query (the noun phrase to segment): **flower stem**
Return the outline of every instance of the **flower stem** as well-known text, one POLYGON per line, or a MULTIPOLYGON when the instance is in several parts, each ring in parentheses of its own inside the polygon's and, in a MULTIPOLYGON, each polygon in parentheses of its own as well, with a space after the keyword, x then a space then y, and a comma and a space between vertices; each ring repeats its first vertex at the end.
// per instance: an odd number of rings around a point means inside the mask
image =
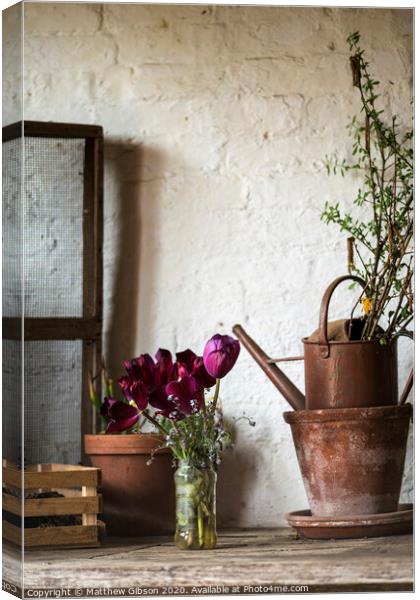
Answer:
POLYGON ((216 385, 215 392, 211 409, 211 413, 214 414, 216 407, 219 395, 220 385, 220 379, 216 379, 216 385))
POLYGON ((156 428, 166 435, 164 436, 168 435, 168 431, 153 417, 145 410, 142 413, 144 417, 152 423, 156 428))
POLYGON ((199 546, 202 547, 204 546, 204 538, 203 517, 203 512, 201 507, 201 503, 199 503, 197 509, 197 524, 198 536, 199 546))
POLYGON ((178 459, 183 460, 187 460, 187 452, 182 442, 182 438, 181 433, 178 427, 177 426, 175 421, 172 421, 172 426, 176 433, 178 437, 179 444, 181 452, 181 454, 177 456, 178 459))

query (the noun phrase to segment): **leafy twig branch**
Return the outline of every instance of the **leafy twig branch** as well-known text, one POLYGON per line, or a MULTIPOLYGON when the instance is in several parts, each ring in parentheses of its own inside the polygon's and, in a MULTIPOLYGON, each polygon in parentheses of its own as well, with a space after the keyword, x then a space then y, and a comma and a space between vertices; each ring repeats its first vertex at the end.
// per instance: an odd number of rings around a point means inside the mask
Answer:
POLYGON ((327 224, 332 222, 338 224, 341 230, 350 234, 357 259, 348 263, 350 272, 361 276, 366 283, 362 300, 365 311, 362 339, 380 339, 382 343, 388 343, 391 338, 407 327, 413 316, 412 278, 413 272, 413 150, 412 145, 413 129, 402 133, 396 115, 392 116, 391 124, 387 126, 383 115, 384 111, 377 108, 379 82, 371 76, 364 52, 360 45, 360 35, 357 31, 348 37, 353 84, 358 89, 361 103, 362 123, 354 116, 347 128, 353 140, 352 151, 352 162, 336 157, 326 157, 327 173, 346 175, 350 170, 361 173, 363 183, 353 202, 357 207, 368 208, 371 216, 364 220, 357 219, 351 213, 342 213, 338 203, 326 203, 321 217, 327 224))

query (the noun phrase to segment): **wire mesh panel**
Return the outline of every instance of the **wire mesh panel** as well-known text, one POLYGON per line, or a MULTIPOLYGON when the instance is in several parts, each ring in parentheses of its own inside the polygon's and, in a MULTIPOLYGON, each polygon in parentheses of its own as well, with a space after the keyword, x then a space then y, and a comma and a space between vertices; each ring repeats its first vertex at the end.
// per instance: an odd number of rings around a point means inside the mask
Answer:
POLYGON ((3 457, 4 458, 17 464, 21 464, 22 456, 22 443, 21 445, 22 431, 22 344, 21 340, 3 340, 2 345, 2 423, 3 457))
POLYGON ((25 235, 24 258, 25 288, 25 317, 82 317, 83 279, 83 200, 85 139, 57 139, 25 137, 25 186, 24 191, 25 213, 25 235))
MULTIPOLYGON (((2 293, 3 315, 18 317, 22 316, 22 273, 23 217, 21 187, 22 171, 22 137, 17 138, 3 143, 2 165, 3 175, 2 198, 2 232, 3 236, 2 245, 2 293)), ((2 384, 2 421, 3 457, 15 463, 20 463, 22 458, 22 435, 21 431, 22 417, 22 335, 20 330, 15 340, 4 340, 2 347, 2 369, 3 373, 2 384)))
MULTIPOLYGON (((3 209, 3 218, 6 241, 3 253, 4 269, 3 290, 4 384, 4 402, 10 407, 19 400, 15 382, 21 380, 23 363, 24 447, 23 458, 26 463, 58 462, 77 463, 83 458, 82 435, 94 431, 94 416, 89 398, 87 381, 89 372, 97 370, 101 356, 102 306, 102 209, 103 145, 102 128, 97 126, 32 122, 25 121, 23 125, 24 140, 19 139, 22 128, 22 122, 3 128, 3 168, 6 191, 3 209), (18 350, 22 334, 22 323, 24 332, 23 359, 18 350)), ((14 410, 8 410, 3 428, 5 456, 9 459, 18 424, 14 410)))
POLYGON ((53 341, 29 341, 24 343, 25 368, 24 373, 25 407, 24 430, 25 464, 54 462, 75 464, 80 460, 81 400, 82 358, 82 341, 53 341))
POLYGON ((3 278, 2 283, 2 294, 3 316, 10 317, 18 317, 22 315, 22 281, 23 221, 21 190, 22 168, 22 138, 17 138, 3 143, 2 150, 2 170, 3 174, 2 181, 3 186, 2 193, 2 214, 3 226, 2 267, 3 278))

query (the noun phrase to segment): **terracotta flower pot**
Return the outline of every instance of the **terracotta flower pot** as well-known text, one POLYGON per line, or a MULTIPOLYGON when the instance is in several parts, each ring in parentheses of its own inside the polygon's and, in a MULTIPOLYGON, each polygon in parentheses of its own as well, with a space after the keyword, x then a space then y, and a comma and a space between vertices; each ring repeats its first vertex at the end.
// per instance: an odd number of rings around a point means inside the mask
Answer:
POLYGON ((307 410, 283 413, 285 421, 291 425, 293 440, 312 515, 326 517, 384 513, 397 511, 403 473, 409 424, 413 408, 409 405, 363 408, 307 410))
POLYGON ((155 434, 103 435, 85 435, 85 452, 89 457, 93 466, 101 468, 102 474, 101 485, 104 509, 103 517, 110 535, 125 536, 160 535, 173 533, 175 528, 175 507, 174 470, 172 466, 172 455, 169 449, 162 449, 155 453, 152 463, 148 465, 152 450, 158 448, 162 443, 162 437, 155 434))

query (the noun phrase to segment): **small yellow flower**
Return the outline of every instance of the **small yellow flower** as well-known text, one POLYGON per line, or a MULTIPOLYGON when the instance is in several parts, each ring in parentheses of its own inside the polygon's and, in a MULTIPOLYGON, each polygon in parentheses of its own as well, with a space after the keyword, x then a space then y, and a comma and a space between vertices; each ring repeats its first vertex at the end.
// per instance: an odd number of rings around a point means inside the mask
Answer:
POLYGON ((366 297, 364 297, 361 301, 362 306, 365 314, 369 314, 372 308, 372 302, 370 298, 366 297))

